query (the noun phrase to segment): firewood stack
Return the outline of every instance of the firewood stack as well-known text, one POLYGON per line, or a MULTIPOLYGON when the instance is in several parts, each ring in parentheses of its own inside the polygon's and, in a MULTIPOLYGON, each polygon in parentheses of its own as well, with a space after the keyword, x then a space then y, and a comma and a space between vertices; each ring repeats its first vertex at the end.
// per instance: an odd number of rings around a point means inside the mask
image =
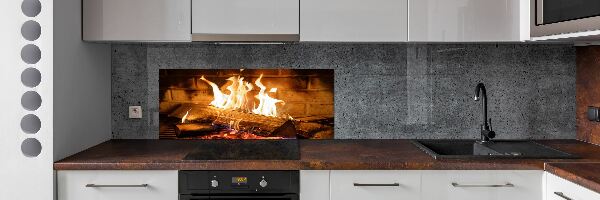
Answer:
POLYGON ((176 124, 175 131, 178 137, 200 136, 213 133, 220 127, 231 128, 240 131, 246 131, 264 137, 276 137, 293 138, 298 137, 307 138, 322 137, 326 138, 334 133, 331 126, 313 122, 276 117, 264 116, 240 111, 221 109, 210 106, 191 104, 183 104, 172 112, 168 116, 181 119, 187 114, 185 122, 176 124))

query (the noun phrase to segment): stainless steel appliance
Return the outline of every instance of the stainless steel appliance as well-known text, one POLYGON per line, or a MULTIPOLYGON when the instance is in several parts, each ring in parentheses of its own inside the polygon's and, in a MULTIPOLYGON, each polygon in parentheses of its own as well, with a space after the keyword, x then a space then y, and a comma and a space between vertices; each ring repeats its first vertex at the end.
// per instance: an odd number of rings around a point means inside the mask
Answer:
POLYGON ((179 200, 204 200, 209 199, 232 200, 244 199, 249 200, 299 200, 299 171, 179 171, 179 200))
POLYGON ((600 30, 600 1, 596 0, 532 0, 532 16, 531 37, 537 37, 546 36, 570 33, 581 32, 596 30, 600 30))

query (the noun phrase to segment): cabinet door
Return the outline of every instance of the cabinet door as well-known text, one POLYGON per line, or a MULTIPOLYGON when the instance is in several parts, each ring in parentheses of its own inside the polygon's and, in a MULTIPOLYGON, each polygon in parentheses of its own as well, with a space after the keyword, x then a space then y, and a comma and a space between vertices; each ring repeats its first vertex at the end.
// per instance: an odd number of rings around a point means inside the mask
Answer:
POLYGON ((600 194, 578 185, 574 183, 568 181, 550 173, 545 174, 546 177, 545 200, 564 200, 568 199, 579 200, 596 200, 600 199, 600 194))
POLYGON ((190 0, 83 0, 83 39, 87 41, 154 41, 158 42, 165 41, 191 41, 190 21, 191 15, 190 0))
POLYGON ((329 189, 330 177, 330 170, 301 170, 300 173, 300 200, 329 200, 330 193, 329 189))
POLYGON ((178 176, 177 171, 159 171, 155 170, 137 171, 123 171, 101 170, 91 171, 80 170, 76 171, 57 171, 57 192, 58 200, 129 200, 133 199, 154 200, 178 200, 178 176))
POLYGON ((465 42, 488 41, 520 41, 529 39, 529 1, 523 0, 413 0, 409 2, 409 41, 436 42, 465 42))
POLYGON ((220 35, 243 34, 247 35, 252 34, 275 34, 279 35, 284 34, 299 34, 299 0, 192 0, 192 31, 193 35, 208 34, 220 35))
POLYGON ((401 42, 407 40, 408 4, 407 0, 301 0, 300 41, 322 41, 345 42, 401 42))
POLYGON ((420 171, 400 171, 396 170, 388 171, 368 170, 364 171, 360 170, 353 170, 349 171, 343 170, 333 170, 331 173, 331 180, 330 184, 331 194, 331 200, 405 200, 416 200, 420 199, 420 171))
POLYGON ((523 200, 542 200, 542 182, 543 171, 527 170, 529 171, 509 171, 501 170, 481 171, 477 170, 469 171, 456 171, 452 170, 448 171, 423 171, 422 182, 423 187, 422 196, 422 200, 502 200, 506 199, 523 200))

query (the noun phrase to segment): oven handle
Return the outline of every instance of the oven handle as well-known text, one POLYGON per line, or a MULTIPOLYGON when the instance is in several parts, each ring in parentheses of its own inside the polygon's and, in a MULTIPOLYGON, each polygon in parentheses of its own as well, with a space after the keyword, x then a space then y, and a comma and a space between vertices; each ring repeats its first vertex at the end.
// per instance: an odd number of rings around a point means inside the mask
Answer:
POLYGON ((294 194, 279 195, 265 196, 257 195, 253 195, 243 194, 245 195, 234 196, 236 195, 220 196, 214 196, 216 195, 209 196, 205 196, 185 195, 180 195, 180 200, 198 200, 217 199, 223 200, 232 199, 281 199, 298 200, 298 195, 294 194))
POLYGON ((181 193, 179 200, 207 200, 211 198, 208 196, 202 196, 186 195, 182 195, 181 193))

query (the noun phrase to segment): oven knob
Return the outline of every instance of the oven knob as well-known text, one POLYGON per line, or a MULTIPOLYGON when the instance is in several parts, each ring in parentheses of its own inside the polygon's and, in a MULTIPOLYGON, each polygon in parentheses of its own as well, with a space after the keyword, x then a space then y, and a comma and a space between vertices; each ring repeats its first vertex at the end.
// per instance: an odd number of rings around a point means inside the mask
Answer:
POLYGON ((259 183, 260 186, 264 188, 265 187, 269 184, 268 183, 267 181, 263 179, 263 181, 262 179, 259 183))
POLYGON ((219 186, 219 182, 216 180, 211 180, 211 187, 215 188, 219 186))

